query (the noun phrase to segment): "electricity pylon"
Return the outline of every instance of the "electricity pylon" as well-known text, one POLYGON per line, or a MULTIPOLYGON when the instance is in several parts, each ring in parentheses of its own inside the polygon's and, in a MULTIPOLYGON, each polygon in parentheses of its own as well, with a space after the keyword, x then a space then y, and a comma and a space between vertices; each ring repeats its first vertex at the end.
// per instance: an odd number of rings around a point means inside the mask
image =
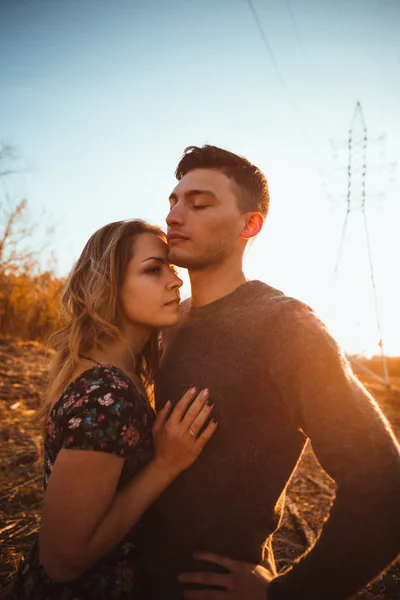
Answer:
MULTIPOLYGON (((337 277, 342 259, 343 248, 348 228, 350 213, 361 213, 367 249, 370 276, 374 301, 374 304, 383 372, 383 379, 370 371, 373 376, 390 388, 390 379, 388 373, 387 362, 384 348, 379 309, 375 277, 366 211, 366 202, 367 196, 366 192, 367 150, 367 132, 360 102, 358 100, 349 131, 348 146, 348 180, 346 202, 346 212, 339 247, 335 269, 335 273, 337 277)), ((361 366, 355 357, 354 362, 361 366)))

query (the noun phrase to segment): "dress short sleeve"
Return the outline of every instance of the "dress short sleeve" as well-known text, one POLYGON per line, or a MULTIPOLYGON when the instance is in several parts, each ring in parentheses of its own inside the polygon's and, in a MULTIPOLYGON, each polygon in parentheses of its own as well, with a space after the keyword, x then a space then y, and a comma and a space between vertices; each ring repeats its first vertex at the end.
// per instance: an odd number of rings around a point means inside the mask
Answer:
POLYGON ((71 388, 63 399, 63 421, 61 443, 61 448, 101 451, 125 457, 137 446, 141 439, 138 415, 138 394, 132 386, 118 385, 114 383, 104 382, 88 385, 78 390, 71 388))

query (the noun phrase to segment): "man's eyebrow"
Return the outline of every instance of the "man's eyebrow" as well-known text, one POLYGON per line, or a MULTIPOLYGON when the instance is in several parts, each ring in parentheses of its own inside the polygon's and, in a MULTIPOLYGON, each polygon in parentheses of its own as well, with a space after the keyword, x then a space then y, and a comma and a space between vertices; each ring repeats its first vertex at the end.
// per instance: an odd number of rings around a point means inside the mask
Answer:
POLYGON ((193 190, 189 190, 189 191, 185 193, 185 197, 188 198, 189 198, 200 195, 206 195, 211 196, 216 199, 216 195, 210 190, 195 189, 193 190))
MULTIPOLYGON (((217 198, 215 194, 215 193, 210 190, 200 189, 194 189, 188 191, 184 193, 185 199, 189 199, 195 196, 204 195, 212 196, 213 198, 217 198)), ((170 200, 177 200, 178 198, 177 196, 173 191, 169 197, 170 200)))
POLYGON ((165 260, 163 258, 159 257, 150 257, 143 260, 142 263, 151 260, 155 260, 163 264, 165 263, 165 260))

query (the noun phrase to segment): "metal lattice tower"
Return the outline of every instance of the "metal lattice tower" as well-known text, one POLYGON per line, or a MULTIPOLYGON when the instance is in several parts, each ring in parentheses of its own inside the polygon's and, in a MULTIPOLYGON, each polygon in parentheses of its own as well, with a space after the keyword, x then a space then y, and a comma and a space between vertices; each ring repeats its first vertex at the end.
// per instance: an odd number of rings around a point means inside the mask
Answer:
POLYGON ((348 227, 350 213, 357 211, 361 212, 364 228, 369 264, 369 269, 372 287, 379 339, 379 343, 384 377, 380 378, 385 385, 390 386, 390 381, 388 373, 386 356, 384 352, 380 318, 375 278, 368 225, 366 213, 366 191, 367 151, 367 132, 360 102, 357 102, 354 114, 349 131, 348 148, 348 181, 346 203, 346 212, 339 247, 338 255, 335 268, 335 275, 338 276, 340 266, 342 259, 343 248, 348 227))

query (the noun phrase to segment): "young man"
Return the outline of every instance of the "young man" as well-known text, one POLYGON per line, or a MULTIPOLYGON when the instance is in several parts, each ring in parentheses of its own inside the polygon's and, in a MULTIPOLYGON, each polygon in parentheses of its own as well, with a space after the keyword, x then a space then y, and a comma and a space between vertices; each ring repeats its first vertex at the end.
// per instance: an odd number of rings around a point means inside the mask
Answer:
POLYGON ((235 598, 279 600, 340 600, 349 597, 379 574, 399 553, 400 452, 392 431, 373 399, 355 377, 346 359, 322 323, 306 305, 261 282, 247 281, 242 270, 242 259, 247 242, 260 232, 268 210, 269 197, 266 179, 258 169, 243 158, 213 146, 187 148, 176 170, 177 184, 170 197, 170 211, 167 218, 171 262, 188 269, 192 288, 192 299, 183 303, 181 323, 166 337, 162 366, 156 385, 156 407, 160 410, 168 399, 179 398, 189 386, 210 387, 219 429, 194 467, 180 476, 149 511, 144 554, 152 600, 235 598), (271 538, 279 523, 284 500, 284 490, 309 438, 322 466, 337 484, 336 498, 316 545, 288 571, 276 577, 271 552, 271 538), (192 554, 198 549, 212 551, 234 560, 216 558, 217 564, 196 562, 192 554), (264 560, 269 569, 258 569, 251 575, 252 566, 238 561, 256 564, 264 560), (200 571, 179 578, 183 571, 200 571))

